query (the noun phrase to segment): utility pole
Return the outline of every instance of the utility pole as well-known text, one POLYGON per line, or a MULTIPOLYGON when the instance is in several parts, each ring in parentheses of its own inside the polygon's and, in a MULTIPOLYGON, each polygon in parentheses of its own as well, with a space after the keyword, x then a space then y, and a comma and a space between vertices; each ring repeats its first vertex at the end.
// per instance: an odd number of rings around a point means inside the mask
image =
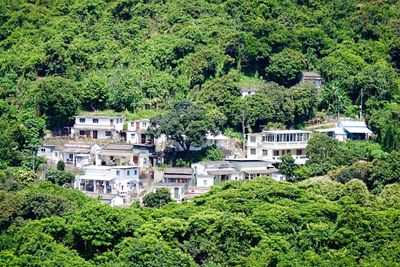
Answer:
POLYGON ((360 113, 359 117, 361 121, 362 118, 363 106, 363 94, 364 88, 361 89, 360 98, 360 113))
POLYGON ((245 117, 243 112, 242 114, 242 133, 243 137, 242 146, 243 152, 245 149, 245 117))

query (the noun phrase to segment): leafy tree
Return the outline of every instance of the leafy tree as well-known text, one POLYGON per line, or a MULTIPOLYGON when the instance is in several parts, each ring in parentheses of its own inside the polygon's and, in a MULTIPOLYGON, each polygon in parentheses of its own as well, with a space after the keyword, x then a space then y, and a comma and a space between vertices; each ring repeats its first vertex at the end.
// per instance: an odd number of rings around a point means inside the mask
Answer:
POLYGON ((186 100, 176 103, 171 111, 165 115, 157 117, 151 120, 151 124, 150 133, 157 137, 164 134, 172 140, 176 141, 182 147, 184 151, 188 152, 191 146, 202 146, 205 140, 206 133, 215 131, 216 129, 214 122, 207 118, 204 110, 200 107, 186 100))
POLYGON ((298 76, 302 71, 306 69, 307 65, 304 55, 300 52, 295 50, 290 49, 286 49, 278 53, 271 56, 270 61, 270 65, 266 67, 266 74, 268 78, 272 81, 276 82, 281 85, 288 87, 294 85, 298 76))
POLYGON ((81 94, 82 98, 82 103, 85 109, 96 111, 98 109, 104 109, 107 101, 109 97, 109 93, 106 86, 105 82, 97 76, 92 76, 83 81, 81 94))
POLYGON ((63 160, 59 160, 57 163, 57 170, 62 171, 66 170, 65 169, 65 164, 63 160))
POLYGON ((286 154, 281 157, 281 163, 279 163, 278 168, 280 172, 286 176, 289 181, 294 181, 295 179, 295 172, 297 168, 297 166, 293 157, 290 153, 286 154))
POLYGON ((222 151, 218 148, 214 146, 213 146, 206 148, 206 156, 201 160, 208 161, 220 161, 224 159, 224 155, 222 151))
POLYGON ((73 82, 67 79, 59 77, 50 77, 40 80, 37 85, 36 101, 39 112, 47 117, 46 123, 49 128, 53 129, 62 127, 69 123, 72 118, 77 112, 80 102, 75 96, 77 92, 73 82))
POLYGON ((74 179, 76 177, 71 173, 56 169, 51 169, 47 171, 45 175, 45 179, 55 184, 60 185, 70 184, 74 179))
POLYGON ((164 188, 159 188, 154 193, 152 192, 146 195, 143 199, 143 205, 147 207, 160 207, 171 202, 172 202, 171 193, 168 189, 164 188))

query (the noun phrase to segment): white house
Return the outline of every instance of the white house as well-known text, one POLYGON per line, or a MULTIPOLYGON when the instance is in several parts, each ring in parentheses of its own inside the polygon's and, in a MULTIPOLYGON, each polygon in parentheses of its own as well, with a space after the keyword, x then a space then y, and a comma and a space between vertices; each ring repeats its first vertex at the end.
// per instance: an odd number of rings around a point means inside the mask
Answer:
POLYGON ((109 194, 126 196, 134 193, 138 194, 140 190, 139 175, 139 168, 134 166, 100 166, 93 165, 82 168, 83 174, 76 175, 74 183, 74 188, 84 192, 103 194, 109 194))
POLYGON ((123 124, 124 122, 122 117, 112 116, 102 116, 84 115, 82 116, 76 116, 74 126, 71 130, 71 136, 74 137, 86 138, 101 139, 117 139, 121 138, 120 134, 123 130, 123 124))
POLYGON ((133 150, 133 146, 128 144, 122 144, 112 143, 110 144, 106 144, 97 155, 96 160, 96 165, 105 165, 110 166, 121 165, 125 166, 126 165, 135 165, 133 157, 134 155, 133 150))
POLYGON ((258 91, 261 89, 258 87, 244 87, 240 89, 242 97, 244 97, 248 96, 253 95, 258 91))
POLYGON ((262 160, 257 160, 244 158, 242 159, 230 159, 226 160, 229 161, 235 168, 235 169, 241 173, 241 179, 244 180, 254 179, 254 178, 262 176, 271 176, 277 172, 279 171, 270 163, 266 161, 262 160))
POLYGON ((125 129, 126 137, 126 142, 129 144, 153 144, 154 142, 151 136, 147 132, 150 125, 150 120, 146 119, 140 119, 142 120, 129 121, 127 122, 126 131, 125 129))
POLYGON ((45 143, 37 149, 37 156, 46 158, 48 163, 56 164, 58 161, 63 160, 63 157, 62 148, 54 144, 45 143))
POLYGON ((157 190, 161 188, 165 188, 169 190, 171 193, 171 198, 176 201, 179 202, 181 202, 185 197, 185 193, 187 188, 187 184, 179 183, 173 183, 161 182, 157 182, 159 183, 155 183, 152 189, 152 192, 156 192, 157 190))
POLYGON ((241 173, 237 170, 235 168, 230 162, 226 161, 204 161, 202 162, 195 163, 190 166, 194 169, 194 177, 197 186, 202 187, 210 187, 216 184, 224 181, 237 180, 241 180, 241 173))
POLYGON ((101 147, 93 142, 78 142, 72 141, 67 143, 66 143, 61 151, 63 160, 66 164, 70 164, 75 167, 83 167, 89 165, 94 164, 96 156, 100 151, 101 147))
POLYGON ((347 139, 356 140, 368 140, 373 132, 369 129, 364 121, 345 120, 341 120, 338 124, 338 127, 342 128, 346 134, 347 138, 347 139))
POLYGON ((325 133, 329 136, 333 137, 339 141, 345 141, 349 139, 352 140, 368 140, 373 132, 369 129, 364 121, 348 120, 341 120, 337 123, 337 127, 320 129, 314 131, 321 133, 325 133))
POLYGON ((336 139, 341 142, 347 140, 347 135, 342 128, 338 127, 333 127, 335 128, 327 128, 314 130, 319 133, 324 133, 331 137, 336 139))
POLYGON ((305 150, 308 142, 311 137, 311 131, 295 130, 274 130, 272 131, 264 131, 261 133, 256 133, 248 134, 247 145, 247 158, 252 159, 258 159, 276 163, 280 162, 280 157, 288 153, 292 154, 297 164, 304 164, 306 160, 306 152, 305 150))
POLYGON ((186 191, 188 187, 192 184, 193 178, 193 168, 176 168, 178 167, 173 168, 169 167, 163 171, 163 181, 158 183, 154 184, 153 188, 153 192, 160 188, 164 188, 168 189, 171 193, 171 198, 180 203, 186 196, 186 191))

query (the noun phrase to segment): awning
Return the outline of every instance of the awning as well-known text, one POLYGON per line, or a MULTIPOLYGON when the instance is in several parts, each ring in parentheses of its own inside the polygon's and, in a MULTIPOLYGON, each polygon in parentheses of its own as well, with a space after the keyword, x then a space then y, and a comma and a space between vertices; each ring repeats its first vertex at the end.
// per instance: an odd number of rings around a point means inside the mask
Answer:
POLYGON ((132 157, 134 154, 131 152, 125 152, 109 150, 104 150, 100 152, 99 155, 104 156, 109 156, 126 157, 132 157))
POLYGON ((97 176, 85 175, 81 175, 83 176, 78 176, 77 179, 84 180, 88 180, 105 181, 110 181, 115 179, 117 177, 108 176, 104 176, 98 175, 100 176, 95 175, 97 176))
POLYGON ((272 169, 268 169, 256 170, 258 169, 252 170, 243 170, 244 173, 249 174, 269 174, 274 173, 278 171, 278 169, 274 168, 270 168, 272 169))
POLYGON ((347 132, 352 133, 357 133, 368 134, 372 134, 373 132, 367 128, 365 127, 346 127, 344 128, 347 132))
POLYGON ((232 174, 239 173, 239 172, 235 170, 231 170, 227 169, 229 170, 212 170, 206 171, 209 173, 207 174, 216 175, 227 175, 232 174))
POLYGON ((164 174, 164 178, 171 178, 186 179, 190 179, 193 177, 190 175, 186 175, 170 174, 164 174))

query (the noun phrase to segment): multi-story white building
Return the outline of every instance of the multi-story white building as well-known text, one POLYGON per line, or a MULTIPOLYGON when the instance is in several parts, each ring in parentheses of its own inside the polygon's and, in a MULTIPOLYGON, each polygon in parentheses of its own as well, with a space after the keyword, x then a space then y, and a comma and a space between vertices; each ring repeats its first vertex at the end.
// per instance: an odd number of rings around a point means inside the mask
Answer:
POLYGON ((295 130, 274 130, 272 131, 264 131, 261 133, 248 134, 247 145, 247 158, 252 159, 258 159, 276 163, 280 162, 280 157, 288 153, 292 154, 297 164, 304 164, 306 160, 306 152, 305 150, 308 142, 311 137, 311 131, 295 130))
POLYGON ((151 137, 148 133, 148 129, 150 125, 150 120, 146 119, 140 119, 142 120, 129 121, 127 122, 127 126, 125 131, 126 133, 126 139, 127 143, 132 144, 152 144, 154 143, 152 138, 151 137))
POLYGON ((100 166, 93 165, 82 168, 83 174, 75 176, 74 188, 84 192, 103 194, 112 194, 126 196, 130 194, 137 193, 140 191, 139 184, 139 168, 135 166, 100 166))
POLYGON ((99 139, 120 139, 120 134, 123 130, 123 124, 124 122, 122 117, 112 116, 102 116, 85 115, 81 116, 76 116, 74 126, 71 130, 71 136, 75 137, 99 139))

